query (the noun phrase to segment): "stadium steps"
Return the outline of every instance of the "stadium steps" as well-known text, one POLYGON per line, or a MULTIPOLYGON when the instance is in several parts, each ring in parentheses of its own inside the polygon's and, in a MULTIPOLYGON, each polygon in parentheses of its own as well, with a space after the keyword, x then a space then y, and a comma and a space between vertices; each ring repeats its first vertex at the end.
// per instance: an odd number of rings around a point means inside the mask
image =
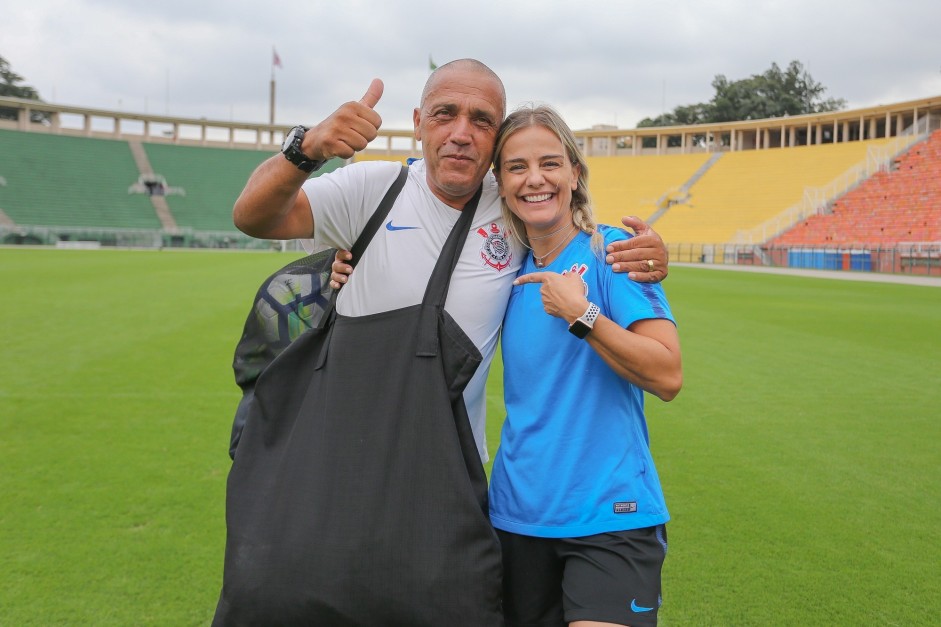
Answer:
POLYGON ((590 174, 589 181, 596 220, 604 224, 620 225, 620 217, 627 215, 635 215, 648 220, 658 211, 657 201, 665 195, 680 188, 687 181, 706 163, 710 155, 706 153, 676 155, 610 156, 586 157, 590 174))
POLYGON ((675 194, 669 192, 660 197, 657 202, 658 210, 651 216, 647 220, 648 224, 653 224, 673 206, 688 199, 689 191, 696 182, 703 177, 710 168, 721 158, 723 153, 715 153, 684 183, 680 187, 675 194))
MULTIPOLYGON (((156 215, 162 226, 166 230, 173 231, 177 231, 178 227, 167 202, 164 196, 160 195, 151 195, 150 200, 156 215)), ((154 174, 153 170, 142 144, 139 140, 129 140, 128 142, 136 165, 141 175, 154 174)))
POLYGON ((128 194, 127 188, 139 177, 127 141, 0 130, 0 172, 7 184, 0 187, 0 206, 13 223, 26 226, 60 226, 158 229, 160 225, 146 197, 128 194))
POLYGON ((795 246, 833 246, 851 247, 889 246, 904 243, 941 242, 941 131, 935 131, 925 141, 915 144, 905 153, 895 159, 893 170, 879 172, 834 202, 829 213, 811 216, 768 244, 776 247, 795 246))
POLYGON ((231 215, 233 205, 253 170, 272 154, 266 151, 243 150, 150 143, 145 143, 143 147, 155 174, 164 176, 168 186, 182 188, 185 194, 164 197, 179 227, 213 231, 234 231, 231 215))
POLYGON ((701 179, 718 160, 722 157, 724 153, 715 153, 694 173, 692 177, 683 184, 680 189, 681 192, 686 193, 691 189, 693 185, 701 179))

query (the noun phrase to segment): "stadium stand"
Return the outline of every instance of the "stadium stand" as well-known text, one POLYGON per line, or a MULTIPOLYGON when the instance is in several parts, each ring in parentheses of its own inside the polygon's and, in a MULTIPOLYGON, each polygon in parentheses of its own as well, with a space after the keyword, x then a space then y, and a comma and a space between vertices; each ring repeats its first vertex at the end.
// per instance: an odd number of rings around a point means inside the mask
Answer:
POLYGON ((620 217, 624 215, 634 215, 647 219, 655 215, 659 209, 671 201, 671 193, 679 193, 680 188, 711 158, 707 153, 691 154, 639 156, 587 157, 590 176, 590 187, 598 223, 620 225, 620 217))
MULTIPOLYGON (((5 226, 49 227, 64 232, 83 228, 68 235, 57 234, 58 239, 95 238, 94 228, 103 233, 125 230, 167 231, 172 234, 181 231, 234 232, 231 216, 232 206, 251 172, 273 153, 268 150, 246 150, 141 142, 136 140, 106 139, 0 130, 0 170, 4 177, 0 190, 0 223, 5 226), (48 166, 53 156, 55 164, 69 164, 48 166)), ((342 160, 330 160, 319 173, 327 172, 342 166, 342 160)))
POLYGON ((166 196, 167 203, 178 226, 211 231, 232 230, 232 207, 250 174, 257 166, 271 155, 271 151, 242 150, 162 144, 143 144, 153 172, 165 176, 167 184, 184 189, 185 195, 166 196))
MULTIPOLYGON (((940 133, 919 144, 941 125, 941 96, 855 110, 689 126, 624 129, 601 126, 575 132, 587 155, 598 222, 617 224, 621 215, 637 215, 652 223, 668 244, 674 261, 752 264, 913 272, 941 275, 941 155, 940 133), (896 246, 888 261, 882 262, 886 246, 896 246)), ((287 129, 276 125, 152 115, 51 104, 0 96, 0 105, 17 111, 17 120, 0 120, 0 244, 208 247, 287 248, 290 244, 257 240, 235 230, 230 210, 252 169, 277 150, 287 129)), ((383 130, 366 151, 356 154, 355 161, 380 159, 404 162, 421 154, 412 130, 383 130)), ((321 173, 343 165, 338 161, 328 164, 321 173)))
POLYGON ((99 139, 0 130, 0 170, 7 184, 0 187, 0 207, 14 224, 159 229, 161 225, 146 195, 129 195, 127 189, 139 176, 127 142, 99 139))
POLYGON ((833 203, 830 210, 808 218, 768 244, 774 247, 799 246, 883 247, 904 243, 941 242, 941 131, 934 131, 927 140, 915 145, 906 153, 897 158, 890 170, 879 172, 833 203))
MULTIPOLYGON (((154 172, 163 175, 169 184, 183 189, 186 194, 167 196, 167 202, 178 226, 197 230, 216 231, 232 230, 232 207, 250 174, 259 164, 272 155, 272 151, 248 150, 237 150, 209 147, 181 146, 170 144, 143 144, 154 172)), ((331 160, 318 173, 329 172, 343 164, 341 160, 331 160)))
POLYGON ((824 185, 867 157, 867 151, 871 146, 884 144, 886 139, 874 140, 726 153, 714 163, 707 173, 690 188, 688 200, 670 207, 656 223, 656 227, 666 241, 714 243, 730 242, 737 231, 753 227, 778 214, 800 200, 805 188, 824 185))

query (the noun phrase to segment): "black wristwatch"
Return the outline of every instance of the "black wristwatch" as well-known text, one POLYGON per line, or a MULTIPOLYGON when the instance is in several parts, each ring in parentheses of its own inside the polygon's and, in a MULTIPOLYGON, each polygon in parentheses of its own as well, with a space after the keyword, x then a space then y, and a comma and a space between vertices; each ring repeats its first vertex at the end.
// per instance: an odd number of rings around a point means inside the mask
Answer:
POLYGON ((300 125, 291 129, 285 137, 282 146, 281 151, 285 158, 299 169, 305 172, 310 173, 321 167, 325 162, 325 160, 314 160, 309 158, 301 149, 302 143, 306 132, 310 128, 300 125))
POLYGON ((589 302, 589 305, 585 313, 574 321, 569 327, 569 331, 574 335, 580 339, 584 339, 592 329, 595 321, 600 313, 600 309, 596 304, 589 302))

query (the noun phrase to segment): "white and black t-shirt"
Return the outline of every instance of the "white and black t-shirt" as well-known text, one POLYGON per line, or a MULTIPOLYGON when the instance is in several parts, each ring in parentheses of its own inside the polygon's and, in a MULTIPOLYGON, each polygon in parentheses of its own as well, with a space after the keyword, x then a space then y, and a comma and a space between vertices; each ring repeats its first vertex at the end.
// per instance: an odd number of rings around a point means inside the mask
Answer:
MULTIPOLYGON (((427 185, 424 160, 410 165, 408 179, 384 223, 371 242, 347 285, 341 290, 337 303, 337 313, 348 316, 360 316, 412 306, 421 302, 432 271, 445 241, 461 213, 436 198, 427 185)), ((464 396, 481 459, 488 460, 485 437, 485 385, 513 281, 524 257, 522 247, 507 231, 500 214, 500 202, 495 179, 488 173, 472 227, 452 276, 445 308, 479 349, 484 360, 465 390, 464 396)), ((315 244, 350 249, 402 167, 396 162, 368 161, 353 164, 305 182, 303 188, 310 202, 315 224, 315 244)))

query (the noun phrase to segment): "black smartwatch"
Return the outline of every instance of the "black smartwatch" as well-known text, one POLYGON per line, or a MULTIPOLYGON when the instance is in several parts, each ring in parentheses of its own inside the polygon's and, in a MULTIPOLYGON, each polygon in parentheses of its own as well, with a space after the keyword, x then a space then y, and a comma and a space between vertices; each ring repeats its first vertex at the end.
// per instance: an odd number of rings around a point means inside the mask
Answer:
POLYGON ((281 151, 285 158, 299 169, 305 172, 310 173, 321 167, 325 162, 325 160, 314 160, 309 158, 301 149, 302 143, 306 132, 310 128, 300 125, 291 129, 285 137, 282 146, 281 151))
POLYGON ((589 302, 589 305, 585 313, 574 321, 569 327, 569 331, 574 335, 580 339, 584 339, 592 329, 595 321, 600 313, 600 309, 596 304, 589 302))

